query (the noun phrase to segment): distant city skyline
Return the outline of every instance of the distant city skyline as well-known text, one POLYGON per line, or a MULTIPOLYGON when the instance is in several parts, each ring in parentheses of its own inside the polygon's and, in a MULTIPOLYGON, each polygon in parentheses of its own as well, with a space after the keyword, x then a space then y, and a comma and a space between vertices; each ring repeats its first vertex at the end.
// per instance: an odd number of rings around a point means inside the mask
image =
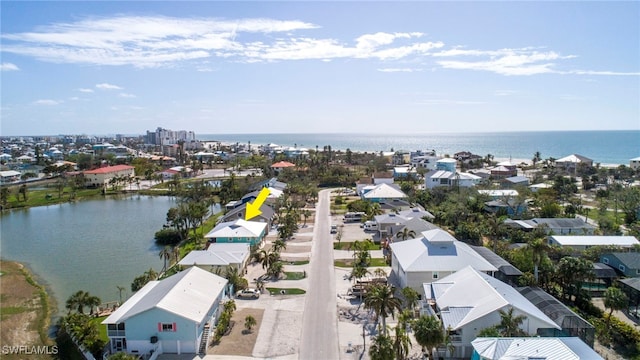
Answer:
POLYGON ((284 133, 389 133, 603 130, 640 130, 640 2, 249 2, 142 2, 130 1, 55 2, 1 1, 1 135, 110 134, 141 134, 158 127, 176 130, 191 130, 199 134, 284 133))

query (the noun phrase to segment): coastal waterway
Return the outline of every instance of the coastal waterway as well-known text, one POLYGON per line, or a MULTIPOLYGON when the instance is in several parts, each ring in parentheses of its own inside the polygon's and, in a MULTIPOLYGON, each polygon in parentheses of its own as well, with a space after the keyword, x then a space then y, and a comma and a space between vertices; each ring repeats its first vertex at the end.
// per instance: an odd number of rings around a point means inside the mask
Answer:
POLYGON ((124 287, 123 300, 131 295, 130 285, 135 277, 152 268, 159 272, 164 264, 159 256, 160 248, 154 243, 154 234, 165 223, 167 210, 176 204, 172 197, 131 195, 84 201, 7 212, 0 217, 0 253, 3 259, 11 259, 25 264, 45 283, 51 296, 55 298, 59 312, 64 311, 64 303, 69 296, 80 289, 99 297, 103 302, 120 300, 118 286, 124 287))

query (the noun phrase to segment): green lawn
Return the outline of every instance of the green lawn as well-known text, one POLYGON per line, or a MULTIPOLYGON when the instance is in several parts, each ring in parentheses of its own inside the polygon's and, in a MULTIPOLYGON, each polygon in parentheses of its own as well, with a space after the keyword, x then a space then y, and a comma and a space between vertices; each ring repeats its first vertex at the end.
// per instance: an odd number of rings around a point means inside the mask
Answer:
MULTIPOLYGON (((389 266, 386 262, 384 258, 372 258, 369 267, 382 267, 389 266)), ((339 267, 353 267, 353 260, 349 259, 344 259, 346 260, 335 260, 334 262, 334 266, 339 267)))
POLYGON ((96 324, 99 334, 99 338, 107 343, 109 342, 109 339, 107 335, 107 330, 105 325, 101 324, 102 321, 107 318, 107 316, 103 316, 101 317, 97 317, 90 320, 90 322, 96 324))
POLYGON ((280 288, 266 287, 266 288, 270 293, 272 295, 301 295, 306 293, 306 291, 302 289, 296 288, 280 288))
MULTIPOLYGON (((341 242, 337 243, 334 243, 333 246, 334 250, 353 250, 354 242, 341 242)), ((370 241, 366 241, 367 247, 366 251, 367 250, 378 250, 382 249, 380 244, 376 244, 370 241)))
POLYGON ((285 272, 285 280, 298 280, 302 279, 306 277, 306 272, 285 272))

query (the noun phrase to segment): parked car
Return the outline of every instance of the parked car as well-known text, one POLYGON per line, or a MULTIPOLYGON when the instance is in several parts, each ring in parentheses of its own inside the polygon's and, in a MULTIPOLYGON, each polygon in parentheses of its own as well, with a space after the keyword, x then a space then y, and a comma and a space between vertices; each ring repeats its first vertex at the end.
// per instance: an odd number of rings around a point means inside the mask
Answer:
POLYGON ((236 297, 239 298, 251 298, 256 299, 260 297, 260 292, 256 289, 251 288, 247 288, 239 291, 236 293, 236 297))
POLYGON ((333 234, 337 233, 337 225, 331 225, 331 229, 330 233, 333 234))

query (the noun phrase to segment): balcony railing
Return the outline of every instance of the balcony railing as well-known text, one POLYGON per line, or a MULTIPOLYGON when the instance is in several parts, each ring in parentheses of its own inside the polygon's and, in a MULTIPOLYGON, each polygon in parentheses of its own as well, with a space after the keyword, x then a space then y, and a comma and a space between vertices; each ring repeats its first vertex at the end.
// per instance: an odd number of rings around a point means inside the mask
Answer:
POLYGON ((110 337, 125 337, 125 330, 107 330, 107 335, 110 337))

